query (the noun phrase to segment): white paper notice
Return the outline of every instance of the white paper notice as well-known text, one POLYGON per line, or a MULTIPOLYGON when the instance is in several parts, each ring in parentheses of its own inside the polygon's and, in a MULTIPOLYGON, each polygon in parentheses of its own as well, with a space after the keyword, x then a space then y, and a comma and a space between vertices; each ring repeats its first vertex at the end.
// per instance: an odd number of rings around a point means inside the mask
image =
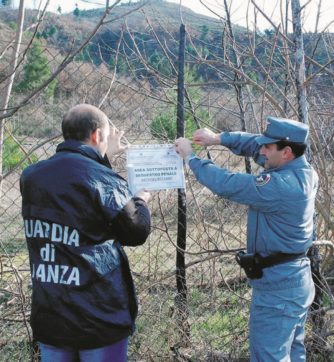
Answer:
POLYGON ((183 165, 183 159, 176 153, 174 145, 170 144, 147 144, 145 145, 132 145, 127 151, 127 161, 128 181, 130 189, 134 193, 142 189, 151 190, 157 190, 179 188, 185 188, 185 183, 183 165))

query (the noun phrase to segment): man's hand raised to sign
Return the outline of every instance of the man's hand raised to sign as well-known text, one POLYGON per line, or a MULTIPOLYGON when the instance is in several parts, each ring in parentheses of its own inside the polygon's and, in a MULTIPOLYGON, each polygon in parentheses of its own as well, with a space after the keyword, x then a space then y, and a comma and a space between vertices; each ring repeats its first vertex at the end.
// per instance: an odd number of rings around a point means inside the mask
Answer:
POLYGON ((220 145, 220 135, 219 133, 215 133, 210 130, 206 128, 202 128, 204 129, 199 129, 194 132, 193 137, 193 142, 196 144, 203 146, 220 145))
POLYGON ((191 143, 188 139, 181 137, 175 140, 175 147, 176 153, 177 153, 183 158, 184 158, 191 154, 193 151, 191 144, 191 143))
POLYGON ((151 197, 151 193, 146 190, 142 190, 138 191, 135 195, 135 197, 141 198, 143 200, 147 203, 151 200, 152 196, 151 197))
POLYGON ((129 146, 129 144, 123 144, 122 145, 121 140, 124 134, 124 131, 120 131, 114 126, 110 126, 110 134, 108 138, 108 148, 106 152, 106 154, 111 164, 112 159, 111 161, 112 156, 113 156, 121 152, 124 152, 129 146))

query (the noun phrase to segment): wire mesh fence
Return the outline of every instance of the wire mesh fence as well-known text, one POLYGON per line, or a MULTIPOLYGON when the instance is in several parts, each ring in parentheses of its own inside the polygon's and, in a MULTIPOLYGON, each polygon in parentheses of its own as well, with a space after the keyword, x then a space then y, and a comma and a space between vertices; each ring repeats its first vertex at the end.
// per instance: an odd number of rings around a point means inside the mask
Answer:
MULTIPOLYGON (((141 14, 140 18, 112 16, 102 11, 98 17, 65 15, 65 23, 53 16, 44 16, 23 38, 10 101, 2 110, 2 175, 0 213, 0 361, 26 361, 33 358, 32 336, 29 324, 31 285, 29 264, 23 229, 19 180, 22 169, 29 164, 50 157, 61 140, 61 118, 70 107, 85 102, 99 106, 117 128, 124 130, 126 138, 131 144, 173 143, 176 133, 178 34, 180 19, 165 18, 156 8, 130 5, 130 9, 121 8, 133 14, 141 14), (72 21, 76 28, 88 28, 87 33, 71 34, 66 29, 72 21), (57 27, 57 33, 49 35, 53 25, 57 27), (66 43, 60 42, 66 36, 66 43)), ((234 261, 235 251, 246 246, 246 220, 247 208, 216 196, 200 185, 186 168, 187 223, 185 257, 187 292, 184 309, 179 307, 176 283, 176 265, 178 213, 177 189, 154 192, 151 204, 153 229, 148 241, 141 247, 127 249, 140 302, 137 330, 129 345, 129 361, 217 361, 248 360, 248 310, 251 292, 243 273, 234 261)), ((257 133, 263 131, 266 116, 273 115, 297 119, 298 111, 295 83, 294 45, 286 29, 277 29, 264 33, 229 27, 227 22, 216 21, 209 27, 206 19, 189 12, 186 22, 185 131, 188 138, 197 127, 209 127, 215 131, 240 130, 257 133)), ((320 294, 307 322, 306 343, 310 361, 327 361, 333 358, 333 214, 333 72, 330 64, 333 58, 332 35, 327 33, 307 36, 306 69, 312 161, 320 176, 320 186, 317 202, 317 246, 319 250, 320 272, 317 276, 320 294)), ((203 157, 210 157, 219 165, 235 172, 259 172, 256 165, 232 154, 222 147, 211 147, 207 150, 196 150, 203 157)), ((9 51, 13 45, 8 39, 14 38, 15 30, 3 23, 4 33, 0 40, 0 95, 5 98, 11 73, 12 58, 9 51)), ((113 168, 126 177, 125 158, 124 153, 114 158, 113 168)), ((30 14, 25 26, 29 26, 35 14, 30 14)))

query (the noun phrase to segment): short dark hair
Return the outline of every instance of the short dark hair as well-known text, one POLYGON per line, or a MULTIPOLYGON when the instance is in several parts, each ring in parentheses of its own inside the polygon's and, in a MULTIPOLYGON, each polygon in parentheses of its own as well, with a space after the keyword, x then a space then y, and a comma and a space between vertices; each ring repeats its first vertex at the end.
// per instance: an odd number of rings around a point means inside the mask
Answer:
POLYGON ((278 150, 282 150, 285 147, 290 147, 293 153, 296 158, 301 156, 305 153, 307 146, 305 143, 300 143, 290 142, 283 140, 280 141, 276 143, 277 147, 278 150))
POLYGON ((87 141, 92 133, 99 128, 103 128, 107 120, 106 115, 102 111, 95 107, 91 105, 85 104, 81 104, 72 108, 67 112, 63 118, 62 123, 62 131, 64 139, 67 140, 71 139, 81 141, 87 141))

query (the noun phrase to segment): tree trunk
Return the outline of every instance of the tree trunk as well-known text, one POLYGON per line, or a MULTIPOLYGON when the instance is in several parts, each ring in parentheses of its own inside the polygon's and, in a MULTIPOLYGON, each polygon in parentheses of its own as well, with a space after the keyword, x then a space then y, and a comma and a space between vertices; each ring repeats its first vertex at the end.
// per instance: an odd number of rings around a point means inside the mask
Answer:
MULTIPOLYGON (((245 109, 244 92, 241 83, 242 79, 239 74, 235 72, 235 87, 239 109, 240 115, 241 131, 245 132, 247 131, 246 127, 245 114, 246 113, 245 109)), ((232 44, 232 51, 234 58, 235 65, 237 69, 242 69, 242 66, 239 55, 236 48, 235 43, 235 39, 232 26, 229 8, 226 0, 224 0, 224 3, 226 15, 226 20, 230 37, 232 44)), ((251 173, 251 165, 249 157, 245 157, 245 169, 247 173, 251 173)))
MULTIPOLYGON (((298 109, 298 116, 300 121, 306 124, 309 124, 308 113, 307 93, 305 81, 305 69, 303 37, 301 23, 301 8, 299 0, 292 0, 291 4, 292 8, 292 15, 294 36, 295 52, 295 80, 297 93, 298 109)), ((314 336, 320 336, 324 326, 324 313, 317 313, 321 309, 323 302, 323 288, 322 290, 323 280, 320 268, 320 264, 321 260, 318 246, 312 245, 309 251, 308 255, 311 261, 311 269, 316 291, 314 301, 310 309, 315 312, 312 316, 314 336)), ((316 338, 313 342, 312 351, 323 354, 325 341, 321 338, 316 338)), ((314 231, 313 240, 317 240, 316 225, 316 214, 314 220, 314 231)), ((309 145, 307 153, 308 159, 311 160, 312 156, 310 147, 309 145)))
MULTIPOLYGON (((21 42, 23 30, 24 16, 24 0, 20 0, 19 10, 18 17, 18 23, 15 40, 13 47, 11 66, 9 75, 7 82, 5 86, 4 98, 1 107, 1 109, 4 115, 7 111, 8 105, 15 76, 21 42)), ((6 118, 0 119, 0 199, 2 198, 3 178, 3 173, 4 149, 4 130, 6 118)))
POLYGON ((292 10, 292 17, 294 37, 295 51, 295 80, 297 92, 298 112, 298 116, 300 121, 306 124, 310 123, 309 122, 308 117, 308 110, 307 95, 305 81, 305 59, 302 29, 301 22, 301 8, 299 0, 292 0, 291 4, 292 10))

